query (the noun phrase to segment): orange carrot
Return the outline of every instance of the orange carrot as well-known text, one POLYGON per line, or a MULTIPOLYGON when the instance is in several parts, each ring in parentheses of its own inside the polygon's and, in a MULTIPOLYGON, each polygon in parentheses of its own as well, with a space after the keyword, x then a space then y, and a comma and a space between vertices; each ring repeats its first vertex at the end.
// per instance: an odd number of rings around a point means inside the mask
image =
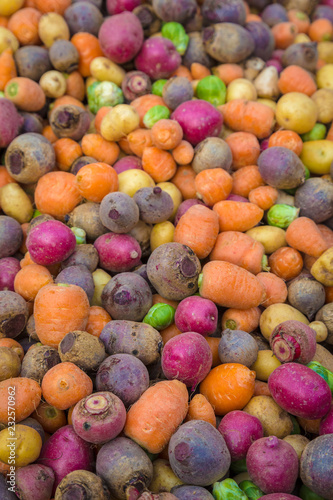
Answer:
POLYGON ((273 110, 264 104, 254 101, 249 101, 242 99, 235 99, 217 108, 222 112, 224 119, 224 124, 228 127, 236 131, 240 131, 252 133, 259 139, 263 139, 269 136, 273 128, 275 114, 273 110))
POLYGON ((176 309, 177 309, 179 302, 174 300, 168 299, 167 299, 156 293, 156 294, 153 295, 153 305, 157 303, 163 303, 167 304, 176 309))
POLYGON ((82 139, 81 144, 82 150, 84 155, 93 157, 99 162, 105 163, 111 166, 115 163, 118 157, 120 151, 118 145, 114 142, 108 141, 104 139, 101 135, 92 133, 90 134, 86 134, 82 139))
POLYGON ((218 217, 213 211, 202 205, 194 205, 188 209, 186 213, 181 217, 176 227, 174 235, 174 241, 190 247, 195 252, 199 259, 202 259, 208 256, 213 248, 219 231, 218 217))
POLYGON ((9 81, 17 76, 16 68, 12 50, 9 48, 3 51, 0 56, 0 91, 4 91, 5 87, 9 81))
POLYGON ((231 193, 248 198, 250 191, 264 185, 265 184, 261 176, 259 171, 259 167, 255 165, 249 165, 241 168, 232 174, 233 185, 231 193))
POLYGON ((19 109, 24 111, 33 112, 41 110, 45 104, 46 100, 45 94, 39 84, 29 78, 21 77, 15 77, 8 81, 5 88, 5 97, 13 102, 19 109))
POLYGON ((111 316, 107 312, 103 307, 97 306, 90 306, 88 320, 85 331, 86 331, 92 335, 99 337, 104 327, 108 322, 112 320, 111 316))
POLYGON ((329 247, 317 226, 312 219, 305 217, 299 217, 292 222, 288 227, 286 233, 286 240, 289 246, 290 246, 313 257, 319 257, 323 252, 329 248, 329 247))
POLYGON ((210 206, 214 205, 218 202, 226 199, 229 195, 233 186, 233 179, 223 168, 214 168, 212 169, 206 169, 197 174, 195 178, 195 185, 197 197, 203 200, 204 203, 210 206))
POLYGON ((222 307, 240 309, 248 309, 259 306, 265 298, 264 288, 257 278, 251 273, 233 264, 222 261, 212 261, 204 265, 200 279, 200 296, 211 300, 222 307))
POLYGON ((303 146, 303 142, 300 136, 296 132, 288 130, 279 130, 274 133, 269 137, 268 146, 269 147, 281 146, 291 150, 299 156, 301 154, 303 146))
POLYGON ((271 396, 271 394, 268 388, 268 383, 256 379, 255 382, 255 387, 253 396, 261 396, 259 395, 271 396))
POLYGON ((287 13, 289 21, 293 23, 297 26, 298 32, 299 33, 307 33, 310 25, 310 20, 307 14, 304 12, 300 10, 296 9, 292 9, 287 11, 287 13))
POLYGON ((254 307, 246 310, 232 309, 227 309, 224 313, 222 317, 222 330, 228 329, 235 330, 241 330, 249 333, 252 332, 258 328, 261 312, 259 307, 254 307))
POLYGON ((268 262, 271 272, 275 274, 282 279, 287 281, 295 278, 299 275, 303 268, 303 260, 301 255, 299 251, 293 248, 287 247, 281 247, 278 249, 269 256, 268 262))
POLYGON ((163 341, 163 345, 164 345, 172 338, 182 333, 176 326, 173 322, 170 326, 160 331, 161 336, 163 341))
POLYGON ((152 94, 146 94, 135 99, 129 104, 135 108, 139 115, 140 119, 140 127, 144 128, 143 119, 148 110, 157 105, 161 105, 165 106, 165 103, 162 97, 152 94))
POLYGON ((262 218, 264 213, 263 210, 253 203, 248 203, 225 200, 217 203, 213 206, 213 211, 217 213, 219 220, 220 231, 239 231, 244 232, 252 228, 258 224, 262 218))
POLYGON ((194 154, 194 150, 192 145, 188 142, 184 140, 182 140, 177 147, 176 147, 172 150, 172 154, 174 158, 174 159, 178 165, 187 165, 191 163, 193 159, 194 154))
POLYGON ((278 198, 279 194, 277 190, 271 186, 260 186, 250 191, 248 198, 251 203, 256 204, 260 208, 265 211, 272 207, 276 202, 278 198))
POLYGON ((236 132, 230 134, 226 139, 227 144, 228 144, 231 150, 233 158, 233 168, 236 170, 245 166, 250 165, 256 165, 258 158, 260 154, 260 146, 258 140, 254 134, 246 132, 236 132))
POLYGON ((180 191, 184 199, 183 200, 196 198, 196 193, 195 180, 196 174, 193 169, 190 165, 183 165, 178 168, 175 174, 171 180, 172 183, 176 185, 180 191))
POLYGON ((210 348, 212 353, 212 368, 221 364, 221 361, 219 357, 218 347, 220 342, 220 338, 218 337, 206 337, 206 340, 209 345, 210 348))
POLYGON ((278 83, 279 90, 284 94, 291 92, 298 92, 303 93, 310 96, 317 90, 317 86, 314 80, 307 71, 299 66, 295 65, 290 65, 281 72, 278 83))
POLYGON ((262 244, 251 237, 239 231, 224 231, 218 235, 215 245, 210 255, 210 260, 226 261, 239 266, 254 274, 258 274, 262 269, 262 262, 265 250, 262 244))
POLYGON ((129 147, 131 151, 128 155, 133 153, 137 156, 141 158, 146 147, 150 147, 154 145, 152 137, 152 129, 147 129, 139 128, 132 132, 127 136, 128 142, 129 147))
POLYGON ((190 69, 192 78, 195 80, 200 80, 212 74, 211 73, 209 69, 209 68, 199 63, 195 62, 191 64, 191 68, 190 69))
POLYGON ((216 418, 214 410, 212 406, 206 398, 206 397, 201 394, 196 394, 191 400, 189 404, 188 411, 187 416, 186 414, 185 422, 192 420, 202 420, 207 422, 211 424, 216 428, 216 418))
POLYGON ((161 452, 168 442, 175 431, 182 422, 186 415, 188 410, 188 392, 185 384, 177 380, 168 380, 159 382, 147 389, 128 411, 125 426, 123 430, 125 435, 130 438, 151 453, 157 453, 161 452))
POLYGON ((226 63, 217 66, 213 70, 214 75, 219 77, 226 85, 228 85, 234 80, 239 78, 243 78, 244 74, 244 72, 241 66, 237 64, 226 63))
POLYGON ((333 302, 333 286, 329 287, 325 287, 325 303, 329 303, 333 302))
POLYGON ((284 280, 272 273, 268 272, 261 272, 256 275, 257 279, 261 282, 265 290, 266 297, 261 306, 265 307, 265 308, 273 304, 286 302, 288 293, 287 287, 284 280))
POLYGON ((154 124, 151 130, 152 132, 152 138, 154 145, 163 150, 171 150, 178 146, 181 142, 183 137, 183 131, 181 127, 177 121, 169 119, 161 119, 154 124))
POLYGON ((327 226, 323 224, 317 224, 317 226, 321 233, 324 239, 327 243, 329 247, 333 246, 333 231, 327 226))
POLYGON ((275 41, 275 49, 285 49, 293 44, 298 32, 298 28, 294 23, 290 22, 283 22, 277 24, 270 29, 274 37, 275 41))
POLYGON ((51 274, 46 267, 36 264, 31 264, 24 267, 16 274, 14 281, 14 288, 15 292, 22 296, 26 301, 33 301, 35 298, 39 290, 44 286, 54 281, 53 280, 51 274))
POLYGON ((161 149, 157 147, 153 146, 154 147, 146 147, 143 152, 142 159, 142 166, 144 171, 150 175, 155 182, 164 182, 170 180, 174 176, 176 172, 177 166, 170 152, 161 149))
POLYGON ((189 69, 183 65, 180 65, 172 74, 171 76, 185 77, 186 78, 190 81, 194 80, 193 79, 191 73, 189 69))

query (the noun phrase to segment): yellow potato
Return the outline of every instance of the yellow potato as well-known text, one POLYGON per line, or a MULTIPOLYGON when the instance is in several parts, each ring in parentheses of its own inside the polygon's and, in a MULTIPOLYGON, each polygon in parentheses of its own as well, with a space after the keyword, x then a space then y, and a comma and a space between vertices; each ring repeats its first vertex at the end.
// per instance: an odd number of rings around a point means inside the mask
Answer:
POLYGON ((314 278, 325 286, 333 286, 333 247, 331 247, 323 253, 315 262, 311 268, 311 273, 314 277, 314 278))
POLYGON ((11 217, 18 221, 21 224, 25 223, 30 221, 33 215, 33 207, 30 199, 20 185, 16 183, 8 183, 0 189, 0 203, 2 210, 6 215, 11 217))
POLYGON ((174 474, 168 461, 164 459, 159 458, 153 461, 153 477, 151 482, 149 488, 153 493, 168 492, 174 487, 180 485, 185 484, 174 474))
POLYGON ((300 157, 303 163, 307 166, 311 173, 318 175, 322 175, 329 174, 331 164, 333 160, 333 141, 323 140, 318 140, 316 141, 308 141, 303 144, 303 148, 300 157))
POLYGON ((328 331, 326 325, 321 321, 314 321, 309 324, 309 325, 316 333, 316 343, 325 341, 328 335, 328 331))
POLYGON ((292 434, 294 435, 289 435, 283 438, 283 440, 287 442, 293 447, 297 454, 299 459, 301 458, 301 455, 306 445, 310 442, 309 439, 302 435, 298 434, 292 434))
POLYGON ((325 61, 325 63, 333 63, 333 42, 327 41, 323 41, 325 42, 320 42, 317 44, 317 48, 318 54, 319 59, 325 61))
POLYGON ((316 75, 316 79, 318 88, 324 88, 333 90, 333 64, 331 63, 324 65, 323 67, 319 69, 316 75))
POLYGON ((291 92, 282 96, 278 101, 276 111, 276 119, 279 125, 287 130, 291 130, 299 134, 303 134, 309 132, 314 126, 316 124, 318 111, 316 105, 312 99, 303 93, 295 92, 291 92))
POLYGON ((275 111, 276 109, 277 103, 274 101, 270 99, 264 98, 259 98, 258 97, 257 102, 259 102, 266 105, 275 111))
POLYGON ((278 249, 284 246, 288 246, 285 237, 286 232, 283 229, 273 226, 266 225, 268 226, 260 226, 250 229, 245 233, 250 236, 257 241, 262 243, 265 249, 265 254, 270 254, 274 252, 278 249))
POLYGON ((15 427, 10 426, 0 432, 0 461, 9 465, 14 465, 17 467, 23 467, 35 461, 39 457, 42 445, 42 440, 40 434, 33 428, 20 424, 16 424, 15 427))
POLYGON ((93 59, 90 65, 90 70, 92 77, 93 77, 100 81, 110 81, 120 86, 126 74, 124 70, 119 66, 113 62, 109 59, 105 57, 100 56, 93 59))
POLYGON ((44 73, 40 79, 39 84, 43 90, 46 96, 55 99, 60 97, 64 95, 66 91, 67 83, 65 78, 61 72, 55 70, 51 70, 44 73))
POLYGON ((133 197, 136 192, 140 189, 144 187, 150 187, 155 186, 155 183, 151 177, 147 173, 142 170, 136 169, 131 169, 126 171, 122 172, 118 175, 118 182, 119 184, 118 191, 125 193, 132 197, 133 197))
POLYGON ((281 439, 282 439, 291 433, 293 428, 293 424, 291 418, 288 413, 280 408, 271 396, 261 395, 252 397, 248 404, 243 409, 243 411, 258 418, 263 426, 264 436, 267 437, 273 435, 281 439))
POLYGON ((173 242, 173 238, 175 229, 174 225, 169 221, 165 221, 154 225, 153 230, 152 228, 150 239, 150 243, 151 251, 153 251, 159 246, 165 243, 173 242))
POLYGON ((257 92, 255 87, 253 83, 248 80, 244 78, 237 78, 230 83, 227 88, 226 97, 226 102, 228 102, 236 99, 257 100, 257 92))
POLYGON ((288 320, 294 320, 299 321, 307 325, 309 324, 308 319, 299 311, 295 308, 287 304, 283 303, 278 303, 270 306, 263 311, 260 318, 260 325, 261 334, 269 341, 271 334, 276 326, 281 323, 288 320))
POLYGON ((49 12, 41 17, 39 22, 38 29, 39 36, 42 41, 47 48, 50 48, 54 42, 60 39, 66 40, 70 40, 70 32, 67 24, 64 18, 60 15, 54 12, 49 12))
POLYGON ((182 195, 179 189, 171 182, 161 182, 156 185, 159 187, 170 195, 172 199, 174 204, 174 208, 172 214, 168 220, 173 221, 180 204, 183 200, 182 195))
POLYGON ((272 350, 259 350, 255 363, 251 366, 251 370, 254 370, 256 373, 256 378, 261 381, 267 382, 270 375, 277 367, 281 365, 281 362, 277 359, 272 350))
POLYGON ((100 306, 102 306, 102 303, 101 298, 102 292, 106 284, 110 281, 111 277, 107 272, 99 268, 97 268, 92 274, 93 279, 95 287, 94 290, 93 299, 92 297, 91 305, 100 306))
POLYGON ((333 119, 333 90, 329 89, 319 89, 313 94, 312 94, 311 98, 315 103, 317 107, 318 112, 318 116, 317 121, 326 124, 331 122, 333 119))
POLYGON ((294 43, 306 43, 311 42, 311 39, 304 33, 298 33, 294 41, 294 43))
MULTIPOLYGON (((19 47, 19 42, 16 37, 11 31, 4 27, 0 26, 0 54, 6 49, 10 48, 14 53, 19 47)), ((1 1, 0 4, 1 6, 1 1)))
POLYGON ((118 141, 127 136, 131 132, 138 128, 140 120, 138 112, 131 106, 126 104, 119 104, 111 109, 103 118, 101 124, 101 134, 103 138, 109 141, 118 141))
POLYGON ((10 16, 21 8, 25 2, 25 0, 1 0, 0 3, 0 16, 6 16, 6 17, 10 16))

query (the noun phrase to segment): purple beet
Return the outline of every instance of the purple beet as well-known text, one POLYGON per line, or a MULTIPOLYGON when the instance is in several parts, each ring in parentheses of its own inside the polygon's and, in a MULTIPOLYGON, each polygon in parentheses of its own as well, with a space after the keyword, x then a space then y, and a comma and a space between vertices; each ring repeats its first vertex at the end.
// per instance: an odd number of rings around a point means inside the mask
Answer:
POLYGON ((218 313, 217 307, 211 300, 196 296, 192 296, 186 298, 179 303, 175 315, 175 323, 178 329, 182 332, 196 332, 204 336, 212 335, 215 331, 217 327, 218 313))
POLYGON ((142 170, 142 163, 141 159, 135 156, 126 156, 117 161, 113 166, 113 167, 116 171, 118 175, 119 174, 127 170, 135 169, 139 169, 142 170))
POLYGON ((333 468, 333 434, 326 434, 315 438, 307 444, 302 453, 300 461, 300 477, 303 483, 312 491, 328 500, 332 499, 333 485, 333 476, 332 472, 333 468))
POLYGON ((131 101, 143 95, 151 93, 151 81, 148 75, 140 71, 131 71, 126 73, 125 77, 122 83, 122 89, 125 99, 131 101))
POLYGON ((245 24, 246 15, 246 11, 245 6, 242 0, 205 0, 202 6, 202 14, 205 25, 227 22, 243 25, 245 24))
POLYGON ((0 291, 8 290, 14 292, 14 280, 16 275, 21 268, 19 260, 13 257, 7 257, 0 259, 0 291))
POLYGON ((100 236, 95 240, 94 245, 98 252, 100 261, 100 266, 108 271, 117 272, 125 272, 130 270, 135 266, 139 265, 141 257, 141 249, 137 240, 128 234, 118 234, 109 232, 100 236))
POLYGON ((100 28, 98 36, 101 48, 105 55, 107 57, 117 64, 123 64, 133 59, 139 51, 142 45, 144 37, 143 30, 140 22, 134 14, 130 12, 122 12, 106 19, 100 28))
POLYGON ((44 266, 61 262, 69 257, 74 252, 76 245, 76 239, 73 232, 66 225, 59 221, 53 220, 48 220, 37 225, 32 228, 29 233, 26 241, 26 245, 32 259, 36 263, 44 266))
POLYGON ((248 202, 250 201, 246 198, 239 195, 231 194, 227 197, 227 200, 231 201, 248 202))
POLYGON ((184 135, 184 139, 190 142, 191 144, 196 145, 208 137, 218 137, 222 128, 223 119, 222 115, 213 105, 206 101, 197 99, 185 102, 178 106, 172 114, 171 118, 177 121, 182 127, 184 135))
POLYGON ((246 24, 245 28, 251 35, 254 41, 255 47, 253 54, 253 56, 258 57, 264 60, 264 61, 268 60, 271 56, 275 46, 275 41, 270 29, 268 25, 263 22, 257 22, 251 21, 246 24))
POLYGON ((146 40, 143 44, 135 60, 136 69, 145 73, 154 80, 169 78, 171 75, 178 67, 181 63, 181 57, 173 43, 170 40, 163 37, 154 37, 146 40))
POLYGON ((91 3, 84 1, 80 1, 76 3, 69 6, 66 10, 64 14, 64 18, 70 30, 72 36, 79 32, 87 32, 96 36, 97 36, 101 25, 103 21, 103 15, 97 7, 91 3))
POLYGON ((318 19, 326 19, 333 23, 333 7, 329 5, 317 5, 311 16, 311 20, 314 21, 318 19))
POLYGON ((90 303, 94 293, 95 287, 92 275, 88 268, 84 265, 73 265, 65 268, 58 274, 55 280, 55 283, 62 283, 76 285, 80 287, 85 291, 90 303))
POLYGON ((262 152, 259 157, 258 160, 259 171, 264 181, 271 186, 280 189, 291 189, 300 186, 305 181, 305 172, 304 165, 296 154, 292 151, 284 147, 271 147, 262 152))
POLYGON ((153 0, 152 4, 155 12, 160 19, 165 22, 172 22, 172 21, 184 24, 194 18, 197 10, 197 4, 195 0, 153 0))
POLYGON ((48 500, 51 498, 53 485, 55 480, 55 476, 52 468, 46 466, 41 464, 31 464, 24 467, 18 468, 16 471, 15 484, 15 492, 19 499, 23 500, 30 498, 36 500, 48 500))
POLYGON ((174 226, 176 227, 180 219, 186 212, 190 207, 198 204, 202 205, 206 205, 203 202, 197 199, 187 199, 180 204, 176 213, 175 219, 174 222, 174 226))
POLYGON ((14 138, 18 135, 20 128, 23 124, 24 120, 22 116, 18 112, 15 106, 12 102, 5 98, 1 98, 0 101, 0 149, 5 148, 9 145, 14 138))
POLYGON ((281 5, 278 3, 272 3, 274 4, 270 4, 261 12, 261 17, 264 23, 265 23, 270 27, 272 27, 277 24, 283 22, 287 22, 289 21, 286 9, 281 5))
POLYGON ((107 10, 110 15, 120 14, 121 13, 125 11, 129 11, 131 12, 137 7, 141 4, 141 0, 107 0, 106 5, 107 10))
POLYGON ((15 219, 9 216, 0 215, 0 259, 14 255, 18 251, 22 244, 23 240, 23 234, 21 226, 15 219))

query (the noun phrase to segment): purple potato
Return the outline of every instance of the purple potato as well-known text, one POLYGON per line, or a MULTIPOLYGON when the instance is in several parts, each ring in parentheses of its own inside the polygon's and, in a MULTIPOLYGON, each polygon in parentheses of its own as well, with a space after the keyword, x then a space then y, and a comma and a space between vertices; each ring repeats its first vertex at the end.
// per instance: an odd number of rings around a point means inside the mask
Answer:
POLYGON ((0 291, 0 338, 6 337, 9 338, 16 338, 24 329, 28 320, 29 314, 28 304, 26 302, 18 293, 10 291, 0 291))
POLYGON ((245 28, 250 34, 254 41, 255 47, 253 52, 253 56, 258 57, 266 61, 270 58, 273 52, 275 45, 275 40, 268 25, 263 22, 258 23, 258 22, 251 21, 251 22, 246 23, 245 28))
POLYGON ((115 233, 127 233, 133 229, 139 220, 139 208, 134 199, 125 193, 119 192, 113 192, 104 197, 100 205, 100 219, 103 225, 111 231, 115 233))
POLYGON ((163 88, 163 99, 165 103, 171 110, 175 110, 178 106, 184 102, 191 100, 194 95, 193 87, 187 77, 178 77, 176 76, 169 79, 166 83, 163 88))
POLYGON ((0 291, 8 290, 14 292, 14 280, 16 275, 21 268, 19 260, 13 257, 5 257, 0 260, 0 291))
POLYGON ((283 22, 287 22, 289 21, 286 9, 281 5, 277 3, 273 3, 266 6, 264 10, 262 11, 261 15, 262 21, 268 25, 270 27, 272 27, 277 24, 283 22))
POLYGON ((146 40, 143 44, 140 51, 135 59, 135 63, 136 69, 145 73, 152 79, 155 80, 169 78, 172 74, 179 66, 181 63, 181 58, 174 45, 170 40, 163 37, 153 37, 146 40))
POLYGON ((201 9, 203 17, 203 21, 205 25, 227 22, 243 25, 245 24, 246 16, 246 11, 245 6, 242 0, 205 0, 203 4, 201 9))
POLYGON ((252 54, 255 48, 255 44, 253 38, 250 33, 241 26, 236 24, 224 22, 225 23, 219 23, 205 28, 203 32, 203 41, 206 52, 212 57, 223 63, 238 63, 246 59, 252 54))
POLYGON ((100 27, 103 22, 103 16, 99 9, 91 3, 83 1, 80 1, 76 3, 69 6, 64 13, 64 18, 70 30, 72 36, 79 32, 87 32, 97 37, 100 27))
POLYGON ((117 275, 108 282, 103 289, 101 298, 103 306, 113 319, 118 320, 141 321, 152 306, 152 294, 149 286, 145 279, 135 273, 128 273, 124 272, 117 275))
POLYGON ((134 169, 138 169, 142 170, 142 160, 139 158, 135 156, 130 155, 122 158, 116 162, 113 166, 113 167, 116 171, 118 175, 119 174, 124 171, 134 169))
POLYGON ((126 74, 122 83, 122 89, 124 96, 126 100, 131 101, 143 95, 151 93, 151 81, 148 75, 140 71, 131 71, 126 74))
POLYGON ((82 288, 86 293, 90 303, 91 303, 95 288, 95 287, 92 275, 88 268, 84 265, 74 265, 66 267, 59 273, 54 281, 56 283, 69 284, 76 285, 82 288))
POLYGON ((97 373, 96 380, 96 387, 98 391, 109 391, 119 397, 127 408, 136 402, 144 391, 149 388, 149 374, 145 365, 136 357, 130 354, 121 353, 112 355, 106 358, 100 366, 97 373))
POLYGON ((284 147, 272 147, 263 151, 258 158, 259 171, 264 181, 269 185, 278 189, 291 189, 300 186, 305 181, 305 172, 304 165, 296 154, 292 151, 284 147))
POLYGON ((94 245, 98 252, 101 267, 109 271, 121 273, 129 271, 134 267, 138 265, 140 261, 142 252, 139 244, 136 239, 128 234, 118 234, 110 232, 100 236, 95 240, 94 245))
POLYGON ((295 195, 295 206, 300 208, 300 217, 306 217, 310 218, 317 223, 321 223, 333 216, 333 184, 331 180, 318 177, 307 179, 304 184, 297 189, 295 195))
POLYGON ((197 9, 197 5, 195 0, 153 0, 152 4, 157 16, 161 18, 163 22, 177 22, 181 24, 184 24, 189 21, 195 16, 197 9))
POLYGON ((300 463, 300 477, 303 483, 312 491, 316 494, 321 496, 328 500, 332 499, 333 485, 333 477, 332 473, 333 467, 333 434, 327 434, 315 438, 307 444, 301 456, 300 463))
POLYGON ((14 139, 19 133, 19 131, 24 122, 23 118, 18 112, 15 106, 12 102, 5 98, 1 98, 0 101, 0 148, 6 148, 14 139))

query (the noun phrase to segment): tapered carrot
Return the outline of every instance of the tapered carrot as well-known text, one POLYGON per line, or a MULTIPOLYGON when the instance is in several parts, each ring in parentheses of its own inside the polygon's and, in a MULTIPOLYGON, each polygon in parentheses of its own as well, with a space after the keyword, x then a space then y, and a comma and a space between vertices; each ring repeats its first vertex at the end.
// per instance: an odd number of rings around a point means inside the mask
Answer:
POLYGON ((329 247, 320 231, 320 230, 312 219, 305 217, 299 217, 290 224, 286 232, 286 240, 289 246, 307 254, 313 257, 319 257, 323 252, 329 248, 329 247))
POLYGON ((171 180, 172 183, 176 185, 181 192, 184 200, 196 198, 196 192, 195 181, 196 173, 190 165, 184 165, 179 167, 178 166, 175 176, 171 180))
POLYGON ((260 396, 262 395, 267 396, 271 396, 271 394, 268 387, 268 383, 256 379, 255 382, 255 387, 253 396, 260 396))
POLYGON ((188 246, 195 252, 199 259, 202 259, 208 256, 213 248, 217 238, 219 230, 218 216, 210 209, 202 205, 194 205, 188 209, 186 213, 181 217, 176 227, 174 235, 174 241, 188 246))
POLYGON ((206 340, 209 345, 210 348, 212 353, 212 368, 221 364, 221 361, 219 357, 218 346, 219 346, 220 338, 218 337, 206 337, 206 340))
POLYGON ((329 247, 333 246, 333 232, 329 227, 324 224, 318 224, 317 226, 321 233, 324 239, 328 245, 329 247))
POLYGON ((235 131, 240 131, 252 133, 260 140, 269 136, 274 126, 274 111, 264 104, 254 101, 250 101, 242 99, 235 99, 219 107, 219 108, 223 115, 225 125, 235 131))
POLYGON ((159 382, 147 389, 128 411, 125 426, 123 431, 126 436, 132 439, 148 451, 155 454, 160 453, 167 444, 174 432, 184 419, 188 410, 188 392, 185 384, 177 380, 168 380, 159 382))
POLYGON ((288 293, 287 287, 283 279, 270 272, 261 272, 256 275, 257 279, 261 282, 265 289, 266 297, 261 306, 265 307, 265 308, 273 304, 282 303, 286 302, 288 293))
POLYGON ((265 293, 264 288, 257 278, 252 274, 236 265, 227 262, 219 261, 211 261, 204 266, 199 280, 200 294, 203 297, 211 300, 222 307, 241 309, 247 309, 259 306, 265 298, 265 293))
POLYGON ((212 406, 206 398, 206 397, 201 394, 196 394, 191 400, 188 408, 188 412, 185 419, 186 422, 192 420, 202 420, 211 423, 216 428, 216 418, 214 410, 212 406))
POLYGON ((207 205, 212 206, 216 203, 227 198, 231 192, 233 184, 232 178, 223 168, 215 168, 211 169, 206 169, 197 174, 195 178, 195 184, 197 196, 207 205))
POLYGON ((265 250, 263 245, 249 236, 239 231, 224 231, 218 235, 215 245, 210 255, 210 260, 217 260, 230 262, 243 268, 254 274, 259 273, 262 269, 262 262, 265 250))
POLYGON ((265 184, 259 172, 259 167, 255 165, 249 165, 241 168, 232 174, 233 185, 231 193, 248 198, 249 192, 265 184))
POLYGON ((258 224, 264 215, 264 211, 256 205, 252 203, 247 203, 235 201, 224 200, 217 203, 213 206, 213 211, 217 213, 219 220, 220 231, 237 231, 244 232, 252 228, 258 224))
POLYGON ((241 330, 249 333, 252 332, 258 328, 261 312, 259 307, 254 307, 246 310, 232 309, 227 309, 224 313, 222 317, 222 330, 228 329, 237 330, 241 330))

